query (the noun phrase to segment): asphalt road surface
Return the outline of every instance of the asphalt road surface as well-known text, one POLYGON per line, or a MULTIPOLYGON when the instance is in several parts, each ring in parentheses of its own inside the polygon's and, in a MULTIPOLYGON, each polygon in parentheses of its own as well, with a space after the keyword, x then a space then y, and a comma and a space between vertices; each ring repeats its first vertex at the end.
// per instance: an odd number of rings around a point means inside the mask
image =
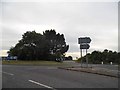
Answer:
POLYGON ((118 88, 118 78, 106 76, 94 74, 81 72, 72 71, 59 69, 57 67, 45 66, 27 66, 7 65, 3 65, 2 70, 2 88, 49 88, 55 90, 57 89, 55 88, 118 88))

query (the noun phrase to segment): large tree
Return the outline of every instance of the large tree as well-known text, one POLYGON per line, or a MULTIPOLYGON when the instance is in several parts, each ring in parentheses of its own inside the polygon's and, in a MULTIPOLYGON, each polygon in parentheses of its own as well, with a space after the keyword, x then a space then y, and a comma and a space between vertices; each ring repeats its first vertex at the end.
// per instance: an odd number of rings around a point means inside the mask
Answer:
POLYGON ((20 59, 25 60, 40 59, 44 59, 49 52, 47 51, 49 50, 47 44, 47 43, 43 35, 40 34, 35 32, 36 31, 29 32, 31 31, 28 31, 22 35, 22 39, 17 43, 15 47, 11 48, 9 52, 9 55, 17 56, 19 60, 20 59))
MULTIPOLYGON (((58 57, 62 56, 66 51, 67 53, 68 48, 68 44, 67 46, 65 42, 64 36, 62 33, 60 36, 59 32, 57 35, 55 31, 56 30, 46 30, 44 34, 43 32, 43 35, 39 33, 37 33, 34 31, 28 31, 22 35, 22 39, 14 46, 16 47, 12 47, 9 51, 8 54, 9 52, 9 56, 16 56, 19 58, 17 59, 24 60, 37 60, 44 59, 46 60, 50 58, 50 57, 54 57, 54 56, 58 57)), ((52 60, 56 58, 51 58, 52 60)))

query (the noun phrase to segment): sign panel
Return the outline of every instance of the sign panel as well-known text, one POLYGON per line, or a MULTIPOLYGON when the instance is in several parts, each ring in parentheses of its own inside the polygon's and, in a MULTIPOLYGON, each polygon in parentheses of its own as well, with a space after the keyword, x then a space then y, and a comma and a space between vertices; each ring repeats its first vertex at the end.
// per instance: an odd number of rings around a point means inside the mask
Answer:
POLYGON ((86 43, 90 43, 91 41, 90 37, 81 37, 83 38, 78 38, 78 44, 86 43))
POLYGON ((80 44, 80 49, 89 49, 90 45, 88 44, 80 44))

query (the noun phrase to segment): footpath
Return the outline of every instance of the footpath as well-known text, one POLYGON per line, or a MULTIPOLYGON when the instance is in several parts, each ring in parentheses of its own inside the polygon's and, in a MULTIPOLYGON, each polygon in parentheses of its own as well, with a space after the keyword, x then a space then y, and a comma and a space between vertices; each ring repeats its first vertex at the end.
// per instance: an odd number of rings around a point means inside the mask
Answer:
POLYGON ((86 67, 76 66, 72 66, 70 67, 57 67, 60 69, 70 70, 73 71, 82 72, 89 73, 102 75, 107 76, 119 78, 120 73, 119 70, 113 70, 105 68, 97 67, 86 67))

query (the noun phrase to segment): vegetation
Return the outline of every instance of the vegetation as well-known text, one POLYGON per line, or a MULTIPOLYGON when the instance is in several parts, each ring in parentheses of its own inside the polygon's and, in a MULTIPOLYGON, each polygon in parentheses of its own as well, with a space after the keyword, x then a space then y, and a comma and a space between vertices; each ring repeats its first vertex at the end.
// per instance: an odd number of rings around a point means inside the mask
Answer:
POLYGON ((115 50, 113 53, 113 51, 105 49, 103 52, 97 51, 93 51, 90 55, 90 53, 81 58, 78 59, 79 62, 82 58, 83 63, 84 62, 86 62, 86 56, 87 56, 89 63, 97 64, 101 64, 99 63, 104 62, 106 64, 111 62, 117 64, 119 64, 120 62, 120 52, 117 53, 115 50))
POLYGON ((47 66, 62 66, 66 65, 66 64, 53 61, 49 61, 39 60, 33 61, 35 60, 31 60, 27 61, 29 60, 23 61, 24 60, 19 60, 15 61, 17 60, 12 60, 8 61, 4 60, 3 62, 2 60, 2 64, 7 65, 34 65, 47 66))
POLYGON ((64 57, 65 52, 67 52, 69 48, 69 45, 66 45, 65 39, 63 34, 59 34, 59 32, 57 35, 56 31, 51 29, 52 30, 45 30, 47 31, 43 32, 43 35, 39 33, 37 33, 34 31, 28 31, 22 35, 22 39, 15 45, 15 47, 10 48, 10 50, 8 52, 9 56, 17 56, 18 60, 56 60, 56 58, 59 58, 64 57))
POLYGON ((65 60, 73 60, 72 56, 67 56, 69 57, 65 57, 65 60))

